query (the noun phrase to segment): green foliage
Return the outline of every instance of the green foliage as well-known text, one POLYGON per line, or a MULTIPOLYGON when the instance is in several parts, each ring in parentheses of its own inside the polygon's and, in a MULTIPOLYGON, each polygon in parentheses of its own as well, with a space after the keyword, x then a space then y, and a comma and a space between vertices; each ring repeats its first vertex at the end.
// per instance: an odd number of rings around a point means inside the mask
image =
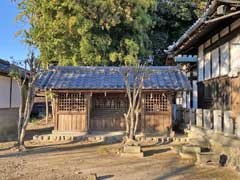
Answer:
POLYGON ((17 3, 21 11, 16 19, 23 21, 28 21, 31 27, 28 31, 22 29, 19 33, 24 34, 26 44, 35 45, 40 51, 40 59, 47 68, 49 64, 68 65, 116 65, 135 64, 137 59, 145 59, 152 55, 154 56, 154 64, 158 65, 163 64, 166 57, 163 51, 166 47, 176 41, 179 37, 197 18, 201 13, 205 5, 206 0, 105 0, 18 0, 17 3))
POLYGON ((35 45, 40 51, 40 58, 46 65, 50 64, 69 65, 108 65, 133 64, 138 57, 147 57, 151 52, 151 42, 148 36, 148 30, 152 29, 153 23, 152 18, 149 12, 154 10, 156 4, 156 0, 71 0, 21 0, 17 1, 20 12, 17 19, 30 22, 31 27, 29 31, 23 31, 25 36, 25 42, 31 45, 35 45))
POLYGON ((150 31, 150 38, 152 42, 152 47, 154 58, 154 65, 160 65, 165 63, 166 55, 164 52, 164 50, 181 36, 197 19, 201 15, 204 8, 206 4, 206 0, 173 0, 169 1, 163 0, 158 0, 157 11, 153 12, 152 15, 156 25, 150 31))

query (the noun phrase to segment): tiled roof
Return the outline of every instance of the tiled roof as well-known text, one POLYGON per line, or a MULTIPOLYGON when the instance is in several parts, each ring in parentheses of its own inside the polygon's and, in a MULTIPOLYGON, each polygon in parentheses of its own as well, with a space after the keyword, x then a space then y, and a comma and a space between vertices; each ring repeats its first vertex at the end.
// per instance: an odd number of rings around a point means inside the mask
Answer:
POLYGON ((21 71, 22 73, 26 72, 22 67, 15 65, 14 65, 7 61, 0 59, 0 73, 8 75, 10 71, 11 68, 14 67, 21 71))
MULTIPOLYGON (((113 89, 111 90, 124 89, 125 85, 123 78, 122 72, 126 71, 128 67, 100 67, 102 66, 94 67, 86 67, 81 66, 75 67, 69 66, 61 67, 57 66, 59 67, 54 67, 50 70, 43 73, 40 77, 37 82, 37 88, 42 89, 88 89, 86 90, 95 89, 113 89)), ((148 73, 148 78, 145 79, 144 84, 144 89, 151 89, 174 90, 190 90, 191 86, 187 78, 177 67, 173 66, 165 66, 159 67, 146 67, 145 69, 148 73)))
POLYGON ((10 69, 10 63, 7 61, 3 61, 5 60, 0 59, 0 73, 8 74, 10 69))
POLYGON ((190 40, 193 39, 192 34, 194 34, 200 27, 205 25, 205 22, 209 17, 215 10, 217 7, 218 1, 216 0, 209 0, 208 2, 205 10, 201 17, 190 27, 189 28, 178 40, 168 47, 165 51, 168 54, 179 54, 175 52, 178 51, 180 51, 180 49, 179 47, 185 43, 183 42, 185 42, 190 39, 190 40))

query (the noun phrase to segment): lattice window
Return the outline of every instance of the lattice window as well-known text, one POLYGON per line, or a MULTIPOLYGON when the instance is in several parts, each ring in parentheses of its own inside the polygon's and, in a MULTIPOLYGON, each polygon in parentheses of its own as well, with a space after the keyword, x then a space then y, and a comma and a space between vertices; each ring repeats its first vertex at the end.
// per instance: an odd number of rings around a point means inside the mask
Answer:
POLYGON ((145 99, 145 111, 148 112, 167 112, 168 110, 168 100, 167 95, 163 94, 146 94, 145 99))
POLYGON ((84 94, 76 93, 59 93, 57 97, 58 112, 59 111, 68 111, 81 112, 85 111, 86 107, 85 106, 85 99, 84 94))
POLYGON ((98 97, 94 98, 94 107, 98 109, 127 109, 128 107, 128 102, 127 98, 123 97, 105 96, 107 97, 98 97))

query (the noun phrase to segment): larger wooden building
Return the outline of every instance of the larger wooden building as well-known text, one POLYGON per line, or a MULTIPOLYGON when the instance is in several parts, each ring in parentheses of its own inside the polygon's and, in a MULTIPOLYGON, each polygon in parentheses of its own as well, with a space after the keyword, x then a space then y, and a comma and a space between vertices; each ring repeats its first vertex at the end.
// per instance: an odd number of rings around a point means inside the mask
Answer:
MULTIPOLYGON (((168 48, 167 52, 173 57, 180 54, 185 55, 198 55, 198 80, 197 84, 198 94, 198 104, 197 108, 208 110, 212 112, 211 116, 212 126, 213 129, 213 111, 218 110, 222 111, 222 131, 230 126, 231 128, 231 133, 236 133, 236 120, 240 111, 240 9, 238 1, 230 1, 210 0, 202 16, 180 37, 178 41, 168 48), (231 112, 232 116, 229 116, 229 121, 224 115, 227 111, 231 112)), ((240 132, 240 125, 237 130, 240 132)))
POLYGON ((16 80, 9 76, 10 68, 11 64, 7 61, 3 60, 0 59, 0 140, 10 136, 11 135, 16 135, 17 133, 17 127, 18 115, 20 100, 21 99, 20 90, 17 84, 16 80))
MULTIPOLYGON (((125 122, 123 114, 128 110, 128 100, 126 94, 125 85, 121 71, 128 67, 53 67, 52 69, 42 75, 38 81, 37 87, 41 90, 49 90, 54 93, 55 99, 54 113, 56 114, 55 119, 54 131, 57 132, 77 132, 75 133, 94 131, 112 131, 125 130, 125 122)), ((189 91, 191 88, 190 84, 185 75, 176 67, 170 67, 146 67, 147 71, 151 70, 151 73, 148 78, 144 80, 143 94, 141 102, 141 122, 139 126, 139 131, 146 132, 152 132, 165 133, 172 125, 172 106, 175 101, 175 96, 177 92, 189 91)))

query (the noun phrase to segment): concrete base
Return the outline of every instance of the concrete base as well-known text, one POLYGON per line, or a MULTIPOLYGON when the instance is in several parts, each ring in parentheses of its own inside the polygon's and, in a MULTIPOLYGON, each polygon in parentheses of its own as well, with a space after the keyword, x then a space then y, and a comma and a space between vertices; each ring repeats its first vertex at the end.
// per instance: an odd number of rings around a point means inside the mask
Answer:
POLYGON ((192 126, 192 130, 188 133, 190 141, 194 143, 197 139, 200 142, 206 142, 206 143, 201 145, 205 145, 205 147, 210 147, 212 152, 214 152, 213 154, 209 153, 204 153, 199 155, 199 161, 201 162, 205 162, 211 159, 212 157, 213 161, 217 161, 218 163, 221 154, 223 154, 227 156, 227 166, 233 167, 237 167, 240 166, 240 148, 239 150, 240 144, 240 139, 235 136, 226 136, 222 133, 215 133, 212 131, 207 130, 200 128, 192 126))
POLYGON ((8 140, 9 137, 13 136, 17 136, 17 130, 18 112, 18 108, 3 108, 5 109, 0 109, 0 140, 8 140))
POLYGON ((184 145, 186 146, 182 146, 182 152, 185 153, 200 153, 201 151, 201 147, 192 145, 184 145))
POLYGON ((144 154, 141 149, 141 146, 132 146, 124 145, 123 148, 123 152, 121 152, 121 157, 144 157, 144 154))
POLYGON ((219 155, 215 153, 211 152, 207 152, 205 153, 197 153, 197 164, 205 164, 210 163, 219 164, 219 155))
POLYGON ((180 155, 181 159, 187 159, 190 160, 188 159, 192 160, 196 160, 196 154, 192 153, 187 153, 179 152, 179 157, 180 155))
POLYGON ((122 158, 123 157, 129 157, 127 158, 131 157, 129 158, 133 157, 142 158, 144 157, 144 153, 143 152, 139 153, 126 153, 124 152, 120 154, 122 158))

